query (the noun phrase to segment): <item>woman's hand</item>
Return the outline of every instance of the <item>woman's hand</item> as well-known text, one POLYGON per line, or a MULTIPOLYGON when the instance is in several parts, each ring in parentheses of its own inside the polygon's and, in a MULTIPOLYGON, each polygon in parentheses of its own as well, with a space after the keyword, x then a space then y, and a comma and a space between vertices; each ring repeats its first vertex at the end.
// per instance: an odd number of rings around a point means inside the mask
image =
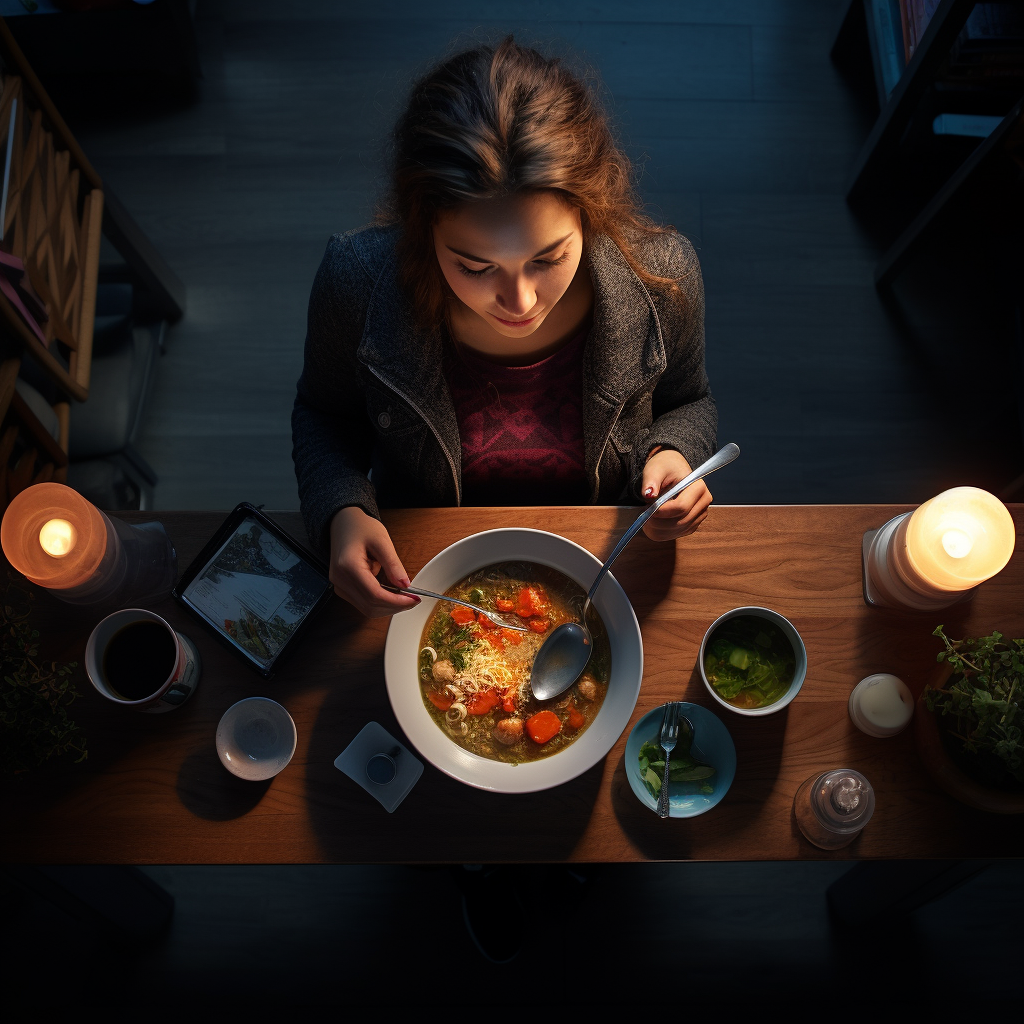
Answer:
POLYGON ((383 523, 352 505, 339 510, 330 523, 330 579, 338 595, 348 601, 367 616, 385 616, 416 606, 420 598, 393 594, 381 587, 375 577, 382 567, 389 579, 395 586, 406 587, 411 583, 383 523))
MULTIPOLYGON (((647 520, 642 531, 651 539, 657 541, 671 540, 688 534, 696 530, 705 517, 713 497, 702 479, 689 486, 673 499, 667 502, 647 520)), ((643 472, 642 493, 645 500, 649 503, 688 475, 692 470, 685 458, 677 451, 667 449, 657 450, 648 459, 643 472)))

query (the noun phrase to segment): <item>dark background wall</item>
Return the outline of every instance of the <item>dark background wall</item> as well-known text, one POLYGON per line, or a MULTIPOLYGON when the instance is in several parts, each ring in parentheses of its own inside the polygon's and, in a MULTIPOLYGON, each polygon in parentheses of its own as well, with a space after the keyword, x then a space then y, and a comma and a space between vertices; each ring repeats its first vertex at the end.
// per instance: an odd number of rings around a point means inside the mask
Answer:
POLYGON ((67 53, 44 76, 92 161, 188 287, 188 313, 172 331, 141 449, 159 474, 157 508, 229 508, 244 498, 276 509, 298 506, 290 457, 289 414, 301 363, 307 293, 329 234, 366 223, 373 213, 388 133, 413 78, 446 52, 509 32, 594 70, 622 140, 638 166, 640 191, 653 215, 680 228, 698 248, 707 290, 707 363, 721 415, 719 440, 739 442, 744 456, 713 483, 717 500, 732 503, 916 502, 955 484, 976 484, 1000 493, 1024 471, 1017 391, 1011 388, 994 402, 980 378, 1021 372, 1019 345, 1007 304, 992 295, 999 272, 979 232, 945 227, 927 259, 902 276, 888 310, 872 286, 873 263, 909 216, 897 209, 878 217, 885 195, 855 216, 844 200, 846 177, 878 111, 871 91, 844 77, 828 57, 845 3, 839 0, 658 0, 625 5, 611 0, 394 2, 378 10, 330 0, 200 0, 194 20, 200 78, 194 98, 152 84, 169 70, 189 74, 186 56, 176 68, 166 26, 136 47, 105 34, 106 59, 75 75, 67 53), (156 75, 139 75, 149 46, 156 75))

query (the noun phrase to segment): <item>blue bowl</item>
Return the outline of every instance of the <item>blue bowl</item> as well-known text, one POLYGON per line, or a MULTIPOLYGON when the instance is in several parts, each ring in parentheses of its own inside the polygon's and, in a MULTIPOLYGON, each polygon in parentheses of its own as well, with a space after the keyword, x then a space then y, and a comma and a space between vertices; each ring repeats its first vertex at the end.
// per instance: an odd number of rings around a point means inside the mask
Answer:
MULTIPOLYGON (((705 794, 700 792, 701 782, 670 783, 670 818, 689 818, 705 813, 721 801, 731 786, 735 776, 737 761, 734 743, 726 726, 712 711, 692 703, 680 702, 680 715, 689 719, 694 731, 694 738, 691 748, 693 759, 716 767, 716 775, 712 777, 713 793, 705 794)), ((633 728, 627 741, 625 755, 625 770, 630 785, 637 798, 653 812, 657 813, 657 801, 642 781, 639 770, 639 750, 645 741, 658 742, 664 713, 664 704, 645 714, 633 728)))

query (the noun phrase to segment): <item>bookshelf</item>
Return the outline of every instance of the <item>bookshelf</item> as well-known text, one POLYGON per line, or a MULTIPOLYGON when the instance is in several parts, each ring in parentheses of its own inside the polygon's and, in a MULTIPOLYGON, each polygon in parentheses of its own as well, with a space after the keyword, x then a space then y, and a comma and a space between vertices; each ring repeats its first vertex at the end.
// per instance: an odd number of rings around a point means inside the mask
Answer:
MULTIPOLYGON (((944 184, 921 212, 893 243, 881 258, 875 269, 875 285, 881 289, 888 289, 912 258, 915 251, 947 206, 979 179, 989 161, 1005 153, 1024 153, 1024 100, 1021 100, 944 184)), ((1006 234, 1020 231, 1019 217, 1015 221, 1010 210, 1004 210, 1006 234)), ((1024 159, 1020 159, 1020 164, 1024 169, 1024 159)))
POLYGON ((857 206, 890 185, 892 169, 910 137, 963 133, 981 139, 983 122, 991 132, 1024 92, 1024 39, 994 36, 1003 9, 1020 14, 1020 5, 1011 2, 977 4, 976 0, 849 0, 831 53, 838 64, 857 46, 857 40, 866 36, 879 106, 879 115, 855 162, 846 191, 849 204, 857 206))

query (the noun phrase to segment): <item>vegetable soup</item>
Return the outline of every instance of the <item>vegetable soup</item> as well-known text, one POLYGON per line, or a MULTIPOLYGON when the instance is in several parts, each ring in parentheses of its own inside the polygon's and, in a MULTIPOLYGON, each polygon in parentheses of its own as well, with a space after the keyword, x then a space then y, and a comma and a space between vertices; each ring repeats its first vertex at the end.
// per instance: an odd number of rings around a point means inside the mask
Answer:
POLYGON ((586 671, 568 691, 549 701, 538 701, 529 690, 533 657, 552 629, 568 621, 579 621, 586 592, 561 572, 545 566, 518 562, 493 564, 474 573, 447 590, 446 595, 471 602, 528 628, 527 634, 501 627, 467 607, 439 604, 425 625, 417 667, 425 706, 438 726, 455 742, 471 752, 493 760, 514 764, 544 758, 565 748, 588 728, 603 703, 611 668, 610 646, 605 628, 593 606, 587 616, 595 648, 586 671))
POLYGON ((714 632, 705 648, 704 667, 706 677, 719 697, 738 708, 749 709, 765 707, 781 699, 788 691, 795 674, 795 656, 791 642, 778 626, 763 617, 752 615, 738 615, 725 621, 714 632))

